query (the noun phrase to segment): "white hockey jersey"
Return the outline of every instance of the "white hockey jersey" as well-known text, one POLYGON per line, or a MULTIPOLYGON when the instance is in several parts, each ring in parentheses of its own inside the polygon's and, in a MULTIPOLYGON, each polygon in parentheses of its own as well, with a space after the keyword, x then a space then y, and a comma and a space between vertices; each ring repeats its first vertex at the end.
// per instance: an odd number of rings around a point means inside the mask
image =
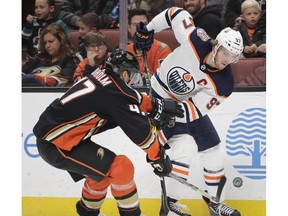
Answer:
POLYGON ((160 13, 147 25, 147 29, 157 32, 168 28, 172 28, 174 34, 180 45, 170 54, 165 58, 161 65, 151 78, 152 89, 162 98, 171 98, 183 103, 186 114, 184 119, 176 119, 180 122, 190 122, 206 114, 211 110, 220 105, 220 103, 232 93, 234 84, 230 64, 221 71, 206 64, 206 57, 212 50, 211 40, 204 30, 195 27, 192 16, 182 8, 173 7, 160 13))

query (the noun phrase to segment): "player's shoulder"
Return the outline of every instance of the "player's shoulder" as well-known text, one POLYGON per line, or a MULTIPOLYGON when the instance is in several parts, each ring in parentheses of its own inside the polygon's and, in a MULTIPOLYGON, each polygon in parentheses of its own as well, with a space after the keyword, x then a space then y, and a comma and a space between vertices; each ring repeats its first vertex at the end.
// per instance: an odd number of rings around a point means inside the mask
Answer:
POLYGON ((228 97, 233 91, 234 85, 234 81, 232 72, 231 67, 230 65, 226 66, 223 70, 213 73, 209 73, 209 75, 214 84, 215 88, 216 87, 218 95, 228 97))

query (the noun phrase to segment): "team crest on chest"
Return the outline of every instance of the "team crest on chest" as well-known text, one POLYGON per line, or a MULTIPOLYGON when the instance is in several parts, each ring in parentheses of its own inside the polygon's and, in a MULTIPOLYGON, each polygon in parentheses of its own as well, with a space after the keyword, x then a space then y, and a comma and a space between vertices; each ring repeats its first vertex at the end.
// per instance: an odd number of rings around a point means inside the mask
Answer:
POLYGON ((180 95, 184 95, 189 93, 193 91, 195 87, 195 82, 193 78, 189 72, 182 68, 177 66, 178 67, 173 67, 167 74, 167 84, 170 90, 174 93, 180 95))

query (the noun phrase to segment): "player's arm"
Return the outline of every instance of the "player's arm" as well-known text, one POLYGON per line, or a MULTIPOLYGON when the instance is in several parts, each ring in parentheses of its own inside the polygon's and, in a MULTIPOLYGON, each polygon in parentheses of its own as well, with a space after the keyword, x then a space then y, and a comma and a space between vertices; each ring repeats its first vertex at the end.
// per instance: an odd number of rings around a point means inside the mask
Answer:
POLYGON ((156 32, 162 31, 162 30, 170 28, 172 29, 177 40, 180 44, 185 43, 187 42, 187 38, 195 28, 195 27, 192 16, 185 10, 182 8, 176 7, 172 7, 170 8, 165 10, 152 19, 146 27, 148 31, 154 30, 156 32))
POLYGON ((170 160, 168 156, 166 156, 164 149, 162 150, 163 147, 159 144, 156 127, 153 126, 149 117, 143 114, 140 109, 139 105, 135 104, 128 104, 130 105, 117 106, 111 107, 111 117, 130 139, 134 143, 144 151, 146 152, 146 156, 147 162, 151 164, 154 168, 155 174, 162 176, 168 175, 172 169, 172 165, 170 160))

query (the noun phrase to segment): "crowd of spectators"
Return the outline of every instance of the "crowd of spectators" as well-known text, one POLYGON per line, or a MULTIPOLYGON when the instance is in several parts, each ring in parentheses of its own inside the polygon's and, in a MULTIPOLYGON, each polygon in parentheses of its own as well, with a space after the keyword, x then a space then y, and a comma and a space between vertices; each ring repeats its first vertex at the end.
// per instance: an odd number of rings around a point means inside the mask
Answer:
MULTIPOLYGON (((96 66, 101 66, 111 50, 107 50, 107 45, 109 42, 103 33, 101 33, 101 29, 119 29, 120 0, 89 0, 85 1, 77 0, 35 0, 33 1, 25 1, 22 10, 22 62, 23 86, 31 85, 48 86, 65 86, 70 85, 85 73, 79 76, 79 67, 78 63, 81 62, 82 72, 84 71, 83 66, 89 65, 88 59, 92 59, 92 52, 95 58, 100 55, 99 60, 95 59, 96 66), (52 82, 45 83, 42 78, 44 73, 39 73, 43 68, 55 66, 65 71, 61 62, 67 57, 74 66, 69 68, 72 72, 67 73, 65 76, 66 81, 57 80, 52 82), (46 37, 49 32, 55 42, 60 41, 61 44, 57 52, 62 52, 59 59, 55 60, 50 52, 49 44, 54 44, 46 37), (73 47, 71 40, 71 31, 79 31, 79 43, 78 47, 73 47), (51 33, 52 31, 50 26, 50 32, 44 31, 51 23, 55 30, 57 25, 63 29, 64 35, 51 33), (84 39, 87 34, 93 32, 87 36, 86 43, 84 39), (90 38, 95 36, 94 40, 90 38)), ((148 62, 148 68, 144 66, 143 56, 141 50, 136 50, 131 39, 136 29, 136 25, 142 21, 145 25, 156 15, 167 8, 175 6, 182 7, 188 11, 193 17, 196 26, 204 29, 211 38, 215 39, 217 34, 224 28, 228 26, 240 32, 243 38, 245 46, 242 58, 266 57, 266 0, 161 0, 157 1, 143 0, 127 0, 128 26, 127 33, 128 39, 127 50, 133 53, 137 58, 140 64, 140 69, 143 74, 142 79, 147 71, 153 74, 159 66, 161 62, 171 51, 169 44, 166 44, 161 41, 155 40, 151 50, 147 52, 148 62)), ((140 79, 139 86, 144 85, 140 79)), ((64 72, 60 72, 57 76, 64 72)))

